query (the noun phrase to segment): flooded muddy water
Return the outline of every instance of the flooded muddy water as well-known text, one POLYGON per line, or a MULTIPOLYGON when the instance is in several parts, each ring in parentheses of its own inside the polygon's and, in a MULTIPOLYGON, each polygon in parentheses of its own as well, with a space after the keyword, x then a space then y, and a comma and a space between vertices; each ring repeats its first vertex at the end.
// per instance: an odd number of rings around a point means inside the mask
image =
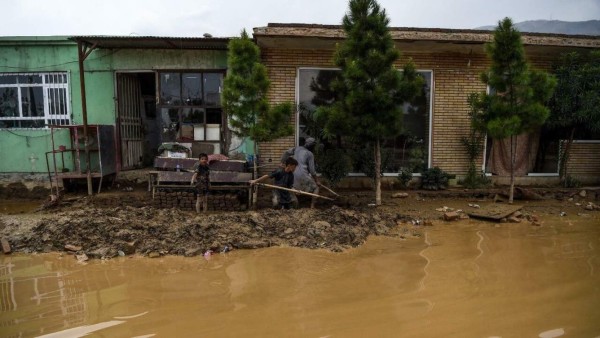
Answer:
POLYGON ((342 253, 282 247, 237 251, 205 257, 186 258, 169 256, 155 259, 140 257, 94 260, 81 265, 72 256, 53 254, 0 256, 0 337, 79 337, 88 334, 94 337, 557 337, 599 337, 600 333, 600 230, 597 218, 554 218, 539 226, 520 224, 495 224, 471 220, 422 228, 420 238, 409 239, 372 237, 363 246, 342 253))

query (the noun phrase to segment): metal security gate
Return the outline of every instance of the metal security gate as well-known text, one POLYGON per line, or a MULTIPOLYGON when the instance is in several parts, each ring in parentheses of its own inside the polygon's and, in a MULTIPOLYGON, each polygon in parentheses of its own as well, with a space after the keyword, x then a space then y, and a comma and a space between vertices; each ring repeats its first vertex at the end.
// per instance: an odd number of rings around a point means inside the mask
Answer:
POLYGON ((141 112, 142 108, 142 99, 140 82, 136 74, 117 73, 117 80, 118 119, 120 135, 121 159, 121 169, 131 169, 142 166, 144 137, 143 133, 141 112))

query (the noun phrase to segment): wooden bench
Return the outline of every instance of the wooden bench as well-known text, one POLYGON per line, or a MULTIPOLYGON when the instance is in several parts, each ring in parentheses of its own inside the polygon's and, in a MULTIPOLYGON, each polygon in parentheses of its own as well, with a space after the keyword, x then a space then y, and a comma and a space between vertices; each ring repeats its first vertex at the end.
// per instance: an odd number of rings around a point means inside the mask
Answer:
MULTIPOLYGON (((155 199, 157 191, 179 191, 191 193, 195 191, 195 186, 190 184, 192 178, 194 174, 192 170, 198 161, 194 159, 166 158, 157 157, 155 160, 155 170, 149 173, 148 189, 152 191, 152 198, 155 199)), ((210 169, 210 181, 209 190, 222 193, 231 192, 242 192, 248 196, 248 205, 250 204, 251 194, 251 189, 248 181, 252 179, 252 173, 247 171, 247 166, 245 161, 215 161, 209 165, 210 169)))

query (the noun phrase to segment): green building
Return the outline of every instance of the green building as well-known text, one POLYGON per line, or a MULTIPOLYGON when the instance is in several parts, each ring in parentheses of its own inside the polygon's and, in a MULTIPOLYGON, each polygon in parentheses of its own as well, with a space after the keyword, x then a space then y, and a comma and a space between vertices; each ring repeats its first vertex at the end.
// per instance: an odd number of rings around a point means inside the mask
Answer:
POLYGON ((232 138, 228 131, 226 117, 221 108, 220 95, 227 64, 227 46, 229 38, 118 37, 90 36, 64 37, 0 37, 0 173, 23 173, 44 174, 55 169, 52 159, 59 152, 61 157, 56 164, 57 170, 64 172, 86 169, 73 159, 81 157, 83 124, 87 125, 92 169, 96 169, 100 155, 94 153, 98 145, 93 143, 101 138, 113 138, 114 143, 101 141, 104 153, 113 159, 109 165, 116 171, 149 165, 163 142, 178 142, 186 144, 193 154, 199 152, 220 153, 225 149, 244 150, 245 145, 232 138), (86 122, 83 114, 82 77, 85 88, 86 122), (80 77, 79 64, 81 58, 85 75, 80 77))

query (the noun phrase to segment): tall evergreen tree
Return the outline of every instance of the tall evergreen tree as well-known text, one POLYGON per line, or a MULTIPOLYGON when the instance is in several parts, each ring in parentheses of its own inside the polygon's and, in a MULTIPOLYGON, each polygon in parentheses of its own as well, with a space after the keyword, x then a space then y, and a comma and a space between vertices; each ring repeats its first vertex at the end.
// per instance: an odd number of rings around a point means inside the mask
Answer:
MULTIPOLYGON (((244 29, 240 37, 232 39, 228 45, 228 71, 224 81, 224 86, 222 95, 223 107, 229 118, 230 130, 237 136, 251 138, 254 142, 254 156, 258 155, 258 142, 265 142, 293 134, 293 127, 289 124, 293 105, 289 103, 284 103, 273 106, 269 105, 267 95, 270 85, 266 68, 260 61, 260 50, 249 37, 244 29)), ((257 160, 254 160, 254 176, 257 177, 257 160)))
POLYGON ((479 126, 491 137, 495 139, 503 139, 510 137, 511 176, 510 183, 509 203, 512 203, 514 194, 514 168, 516 156, 517 136, 525 132, 530 132, 542 125, 549 115, 549 109, 544 105, 550 98, 556 83, 555 79, 544 72, 532 70, 527 63, 520 33, 514 27, 511 19, 506 18, 501 21, 494 32, 494 38, 492 42, 486 45, 486 51, 491 61, 491 67, 481 77, 482 81, 490 87, 490 93, 479 93, 473 101, 474 108, 480 112, 479 116, 475 116, 474 126, 479 126))
POLYGON ((381 143, 384 138, 397 136, 402 130, 402 103, 415 96, 424 83, 418 75, 412 62, 407 63, 402 73, 394 67, 394 63, 401 55, 396 49, 388 27, 389 20, 385 12, 375 0, 349 0, 349 9, 342 22, 346 37, 345 41, 337 46, 334 61, 341 69, 341 77, 333 81, 332 88, 338 95, 338 99, 330 106, 319 110, 317 114, 325 120, 325 130, 330 134, 342 133, 374 147, 375 190, 376 204, 381 206, 381 143))
POLYGON ((560 61, 555 67, 554 72, 558 80, 558 84, 551 102, 551 113, 548 123, 550 127, 566 130, 566 144, 561 148, 559 173, 562 180, 566 184, 568 162, 570 149, 576 132, 584 130, 596 133, 600 132, 600 51, 596 50, 585 57, 575 52, 563 55, 560 61))

